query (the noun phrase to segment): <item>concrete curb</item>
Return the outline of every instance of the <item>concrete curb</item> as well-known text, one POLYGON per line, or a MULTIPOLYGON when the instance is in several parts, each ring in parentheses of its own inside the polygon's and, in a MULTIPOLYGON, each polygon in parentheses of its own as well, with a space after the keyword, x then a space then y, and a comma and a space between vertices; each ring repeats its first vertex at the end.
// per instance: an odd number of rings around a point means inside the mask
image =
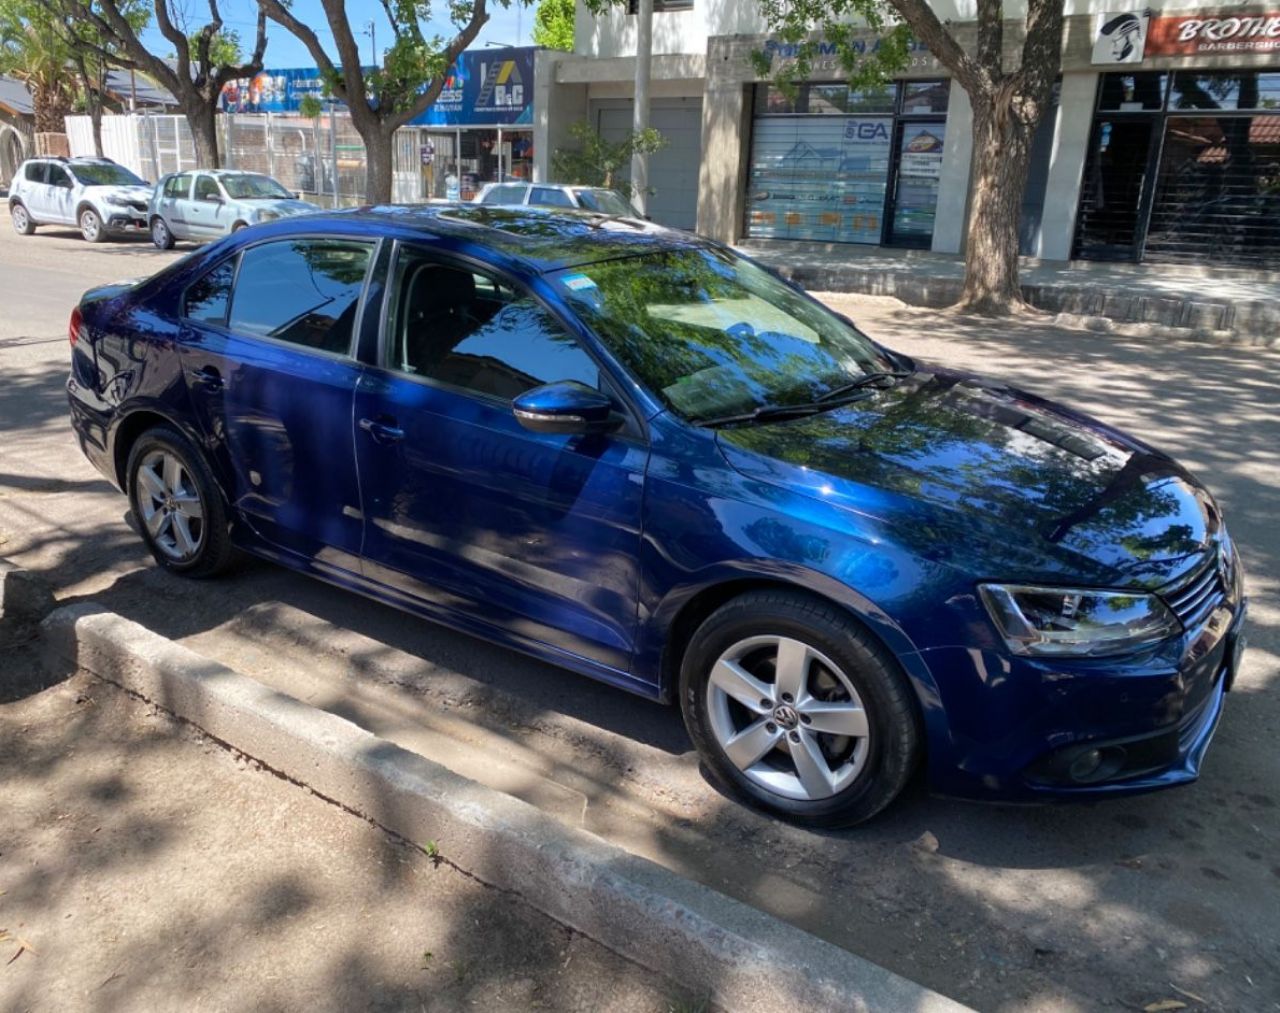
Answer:
POLYGON ((36 620, 51 610, 55 601, 51 592, 45 584, 28 571, 4 559, 0 559, 0 619, 36 620))
POLYGON ((262 764, 410 841, 436 841, 444 858, 488 884, 516 893, 535 908, 638 963, 659 972, 734 1013, 769 1013, 783 1008, 844 1011, 907 1010, 923 1013, 966 1010, 964 1006, 750 907, 609 844, 588 832, 567 828, 526 803, 480 785, 362 730, 352 723, 274 691, 112 613, 87 603, 57 609, 41 623, 46 650, 159 706, 262 764))

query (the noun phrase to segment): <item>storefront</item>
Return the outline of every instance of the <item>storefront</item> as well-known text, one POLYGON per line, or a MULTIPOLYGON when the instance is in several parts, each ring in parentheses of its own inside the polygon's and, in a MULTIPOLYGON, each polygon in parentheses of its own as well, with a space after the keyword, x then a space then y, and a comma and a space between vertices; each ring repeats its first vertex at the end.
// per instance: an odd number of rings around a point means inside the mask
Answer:
POLYGON ((1280 263, 1280 71, 1239 70, 1114 73, 1102 75, 1081 193, 1073 255, 1080 258, 1272 268, 1280 263))
POLYGON ((776 238, 928 248, 932 240, 944 152, 949 81, 905 81, 872 91, 853 91, 845 84, 815 83, 800 85, 791 96, 775 85, 756 84, 744 226, 747 238, 776 238))
POLYGON ((436 103, 416 120, 421 197, 471 200, 487 182, 532 179, 533 151, 533 84, 536 47, 465 51, 447 79, 436 103))

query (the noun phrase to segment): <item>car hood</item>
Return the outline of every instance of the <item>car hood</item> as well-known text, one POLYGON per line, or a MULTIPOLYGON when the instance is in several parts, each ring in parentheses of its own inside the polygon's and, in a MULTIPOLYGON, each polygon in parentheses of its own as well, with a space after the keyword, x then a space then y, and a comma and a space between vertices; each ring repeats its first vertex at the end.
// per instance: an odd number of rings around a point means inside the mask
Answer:
POLYGON ((979 577, 1012 580, 1073 580, 1100 585, 1156 587, 1180 576, 1198 563, 1221 526, 1216 504, 1196 479, 1169 457, 1097 421, 1008 386, 948 370, 922 367, 896 386, 837 409, 793 421, 720 430, 716 439, 729 464, 742 474, 778 484, 868 516, 918 555, 959 565, 979 577))
POLYGON ((283 216, 301 214, 321 210, 316 204, 292 198, 245 198, 236 202, 259 211, 265 210, 274 212, 283 216))
POLYGON ((119 202, 125 202, 146 205, 150 201, 153 191, 153 187, 142 185, 105 185, 87 187, 86 190, 96 198, 113 199, 119 202))

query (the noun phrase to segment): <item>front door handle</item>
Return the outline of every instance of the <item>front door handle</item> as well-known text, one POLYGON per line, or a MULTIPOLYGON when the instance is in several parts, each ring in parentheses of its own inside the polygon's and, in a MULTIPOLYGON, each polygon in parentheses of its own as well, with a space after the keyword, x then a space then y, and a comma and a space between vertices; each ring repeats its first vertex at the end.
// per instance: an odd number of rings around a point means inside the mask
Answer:
POLYGON ((209 391, 217 391, 223 389, 223 380, 218 368, 211 366, 205 366, 190 372, 190 376, 195 385, 209 391))
POLYGON ((369 434, 375 442, 383 444, 395 443, 405 436, 404 430, 396 426, 393 420, 382 421, 368 418, 360 418, 359 423, 360 428, 369 434))

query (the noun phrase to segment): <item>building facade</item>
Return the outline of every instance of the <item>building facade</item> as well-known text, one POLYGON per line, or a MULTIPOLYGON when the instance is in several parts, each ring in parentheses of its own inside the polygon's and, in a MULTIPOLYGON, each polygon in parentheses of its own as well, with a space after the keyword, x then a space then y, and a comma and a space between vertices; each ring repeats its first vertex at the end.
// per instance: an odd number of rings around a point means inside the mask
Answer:
MULTIPOLYGON (((1047 260, 1088 259, 1264 268, 1280 263, 1280 9, 1167 0, 1160 9, 1127 8, 1115 0, 1068 0, 1060 78, 1052 108, 1038 129, 1020 223, 1022 251, 1047 260)), ((917 46, 900 78, 875 91, 850 91, 830 50, 813 61, 811 78, 790 96, 770 83, 751 54, 765 54, 773 68, 794 57, 794 49, 767 36, 752 4, 715 4, 702 0, 659 0, 654 21, 651 122, 668 138, 668 146, 650 159, 651 212, 656 219, 726 241, 801 241, 912 248, 954 253, 963 251, 972 162, 970 107, 966 95, 927 49, 917 46)), ((533 173, 544 176, 550 151, 566 140, 569 124, 585 118, 606 135, 624 136, 630 129, 636 18, 621 9, 595 19, 580 5, 574 54, 540 54, 535 71, 533 173)), ((965 46, 974 44, 974 4, 941 0, 934 7, 965 46)), ((1004 28, 1011 60, 1022 42, 1022 22, 1014 18, 1004 28)), ((869 32, 860 41, 870 48, 878 42, 869 32)))

